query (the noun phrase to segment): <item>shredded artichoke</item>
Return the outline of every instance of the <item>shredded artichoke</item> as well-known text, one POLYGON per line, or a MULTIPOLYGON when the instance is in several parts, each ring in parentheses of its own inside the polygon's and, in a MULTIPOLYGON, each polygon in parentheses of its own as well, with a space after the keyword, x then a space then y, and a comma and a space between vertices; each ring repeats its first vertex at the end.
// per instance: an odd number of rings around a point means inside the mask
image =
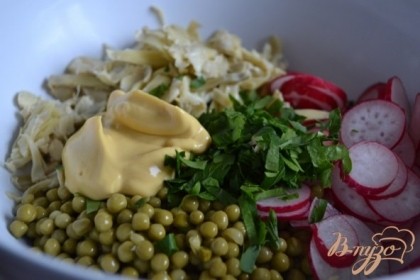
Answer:
POLYGON ((242 103, 240 92, 248 90, 254 90, 278 75, 284 73, 285 64, 282 57, 280 41, 271 37, 260 52, 247 50, 242 45, 240 38, 224 30, 217 31, 205 41, 200 38, 198 23, 192 22, 185 28, 174 25, 165 25, 162 19, 160 28, 154 30, 144 28, 136 34, 134 48, 120 50, 105 47, 103 60, 86 57, 77 57, 70 62, 64 74, 50 76, 46 83, 49 92, 56 99, 46 100, 27 92, 19 92, 17 100, 23 122, 5 165, 12 172, 15 185, 22 190, 33 188, 48 187, 59 183, 60 179, 50 177, 60 177, 61 153, 66 141, 84 122, 88 118, 104 111, 110 93, 117 88, 126 91, 139 89, 148 92, 182 108, 196 117, 210 110, 220 110, 232 106, 232 97, 242 103))

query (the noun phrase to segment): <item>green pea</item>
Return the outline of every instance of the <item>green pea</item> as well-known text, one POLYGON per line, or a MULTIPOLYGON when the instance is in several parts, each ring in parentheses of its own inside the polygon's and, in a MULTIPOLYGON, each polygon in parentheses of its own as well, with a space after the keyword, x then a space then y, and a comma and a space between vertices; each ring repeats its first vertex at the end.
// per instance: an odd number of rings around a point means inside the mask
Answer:
POLYGON ((148 232, 148 236, 151 240, 155 241, 163 239, 166 235, 166 231, 163 225, 159 224, 152 224, 149 229, 148 232))
POLYGON ((190 213, 189 218, 190 223, 194 225, 198 225, 202 223, 204 220, 204 215, 202 211, 199 210, 195 210, 190 213))
POLYGON ((154 248, 153 244, 150 241, 146 240, 142 240, 144 241, 140 241, 136 246, 135 252, 137 256, 140 260, 147 261, 151 259, 153 257, 154 253, 154 248))
POLYGON ((18 220, 14 220, 9 226, 9 229, 13 236, 17 237, 15 238, 20 238, 25 235, 25 234, 28 230, 28 225, 23 222, 18 220))
POLYGON ((70 215, 74 213, 74 212, 73 208, 72 203, 71 201, 66 201, 68 202, 63 203, 60 208, 60 210, 61 212, 66 213, 70 215))
POLYGON ((178 251, 171 255, 171 265, 176 269, 183 269, 188 263, 189 258, 188 254, 184 251, 178 251))
POLYGON ((303 246, 301 242, 298 238, 292 236, 287 239, 286 238, 287 245, 286 254, 290 256, 294 257, 302 255, 303 251, 303 246))
POLYGON ((52 219, 48 218, 43 218, 43 219, 38 221, 37 226, 37 230, 38 234, 48 236, 52 234, 54 229, 54 223, 52 219))
POLYGON ((198 209, 199 205, 199 201, 197 197, 193 196, 185 196, 182 200, 180 206, 183 210, 189 213, 193 211, 198 209))
POLYGON ((158 192, 156 196, 160 199, 162 200, 166 199, 168 192, 168 188, 166 187, 162 187, 164 188, 161 188, 158 192))
POLYGON ((112 216, 105 211, 98 211, 95 216, 94 219, 95 228, 100 232, 104 232, 108 231, 112 228, 113 224, 113 221, 112 216))
POLYGON ((284 272, 287 271, 290 267, 290 260, 288 256, 282 252, 276 252, 273 256, 271 262, 272 267, 278 271, 280 272, 284 272))
POLYGON ((215 261, 211 262, 209 270, 210 275, 214 277, 222 277, 226 275, 227 273, 227 265, 220 259, 216 259, 215 261))
POLYGON ((233 242, 228 242, 228 251, 226 255, 226 258, 234 258, 238 257, 240 252, 240 248, 239 248, 238 244, 237 244, 233 242))
POLYGON ((259 267, 255 269, 254 270, 251 275, 251 279, 254 280, 269 280, 271 279, 271 275, 269 270, 267 268, 259 267))
POLYGON ((256 261, 260 264, 267 263, 271 261, 273 254, 271 250, 267 247, 266 246, 262 246, 260 250, 259 254, 256 261))
POLYGON ((118 257, 118 258, 121 262, 126 263, 127 263, 131 262, 134 258, 134 254, 133 250, 135 249, 135 246, 133 242, 129 240, 124 242, 118 247, 117 253, 118 257))
POLYGON ((149 202, 148 202, 152 207, 156 208, 160 208, 161 206, 161 199, 160 199, 157 197, 150 197, 149 202))
POLYGON ((126 197, 122 194, 118 193, 113 193, 107 200, 106 206, 109 212, 112 213, 117 213, 121 211, 125 208, 127 207, 127 201, 126 197))
POLYGON ((89 239, 87 239, 78 243, 76 249, 77 254, 79 257, 86 256, 95 257, 98 251, 97 246, 95 242, 89 239))
POLYGON ((202 223, 199 228, 199 230, 201 234, 204 238, 214 238, 218 233, 218 229, 217 225, 213 222, 209 221, 202 223))
POLYGON ((54 222, 55 226, 56 226, 61 229, 64 229, 71 223, 72 219, 70 215, 66 213, 60 213, 54 218, 54 222))
POLYGON ((74 255, 76 253, 77 241, 73 239, 70 238, 65 240, 62 246, 63 251, 68 254, 70 255, 74 255))
POLYGON ((83 236, 89 232, 91 229, 92 231, 92 222, 87 218, 81 218, 76 220, 72 223, 72 227, 73 229, 75 234, 79 236, 83 236))
POLYGON ((73 210, 77 213, 81 213, 84 209, 85 211, 86 205, 86 199, 84 197, 80 196, 75 196, 72 200, 72 204, 73 210))
POLYGON ((17 209, 16 218, 21 221, 27 223, 29 223, 35 220, 37 214, 36 210, 34 206, 30 204, 21 204, 17 209))
POLYGON ((57 194, 60 200, 61 199, 63 201, 69 200, 72 196, 72 195, 69 190, 65 187, 63 186, 59 186, 57 190, 57 194))
POLYGON ((171 212, 167 210, 158 208, 159 209, 155 209, 155 212, 153 216, 153 219, 155 222, 164 226, 168 226, 172 224, 173 220, 173 216, 171 212))
POLYGON ((61 202, 57 200, 52 202, 48 205, 47 209, 50 213, 51 212, 55 210, 59 210, 61 206, 61 202))
POLYGON ((185 271, 181 269, 173 269, 170 273, 169 275, 172 280, 184 280, 188 279, 185 271))
POLYGON ((158 253, 154 255, 150 261, 150 266, 152 270, 156 272, 165 271, 169 268, 169 260, 168 256, 162 253, 158 253))
POLYGON ((186 212, 182 210, 180 210, 175 213, 173 213, 174 217, 173 225, 178 228, 183 229, 187 228, 189 225, 188 220, 188 216, 186 212))
POLYGON ((44 207, 40 206, 35 206, 36 214, 36 220, 38 220, 47 216, 47 211, 44 207))
POLYGON ((225 211, 228 217, 229 221, 229 222, 233 223, 239 220, 241 213, 240 208, 239 206, 235 204, 230 204, 232 205, 228 205, 225 209, 225 211))
POLYGON ((54 188, 47 191, 46 195, 47 199, 51 202, 55 201, 59 199, 58 197, 57 188, 54 188))
POLYGON ((81 265, 88 266, 90 266, 94 264, 94 261, 92 257, 88 256, 82 256, 77 259, 77 263, 81 265))
POLYGON ((236 243, 237 244, 241 246, 244 244, 244 235, 241 230, 238 229, 234 227, 230 227, 230 228, 225 229, 222 234, 222 235, 227 241, 236 243))
POLYGON ((133 212, 129 209, 124 209, 118 214, 117 219, 117 224, 127 223, 131 223, 133 216, 133 212))
POLYGON ((226 262, 227 269, 227 273, 234 276, 234 277, 238 277, 241 273, 240 262, 238 258, 229 258, 226 262))
POLYGON ((211 249, 213 253, 214 254, 218 256, 223 256, 227 254, 229 249, 228 244, 228 243, 225 239, 221 237, 216 237, 211 243, 211 249))
POLYGON ((124 223, 120 225, 119 225, 116 230, 116 238, 121 242, 128 240, 132 231, 131 224, 129 223, 124 223))
POLYGON ((61 244, 67 239, 67 235, 65 231, 66 230, 61 229, 57 229, 52 233, 51 237, 55 239, 61 244))
POLYGON ((145 204, 139 208, 138 208, 137 212, 141 212, 147 214, 149 217, 150 219, 154 214, 154 212, 155 210, 153 206, 147 203, 145 204))
POLYGON ((130 266, 126 266, 121 270, 121 274, 127 277, 132 278, 139 278, 139 273, 136 268, 130 266))
POLYGON ((49 204, 49 202, 47 198, 45 197, 38 197, 33 201, 33 205, 36 206, 40 206, 44 208, 47 208, 49 204))
POLYGON ((109 229, 111 230, 100 232, 99 235, 99 242, 103 245, 112 245, 115 240, 115 233, 113 229, 109 229))
POLYGON ((104 254, 106 255, 102 255, 99 259, 99 265, 104 271, 112 273, 116 273, 119 270, 120 266, 119 261, 111 254, 104 254))
POLYGON ((210 218, 210 220, 214 222, 217 226, 219 230, 223 230, 226 229, 229 223, 228 217, 226 213, 224 211, 218 210, 220 211, 216 211, 210 218))
POLYGON ((55 239, 54 238, 50 238, 48 239, 47 239, 43 247, 44 251, 45 252, 50 255, 55 256, 56 256, 60 253, 61 247, 60 243, 55 239))

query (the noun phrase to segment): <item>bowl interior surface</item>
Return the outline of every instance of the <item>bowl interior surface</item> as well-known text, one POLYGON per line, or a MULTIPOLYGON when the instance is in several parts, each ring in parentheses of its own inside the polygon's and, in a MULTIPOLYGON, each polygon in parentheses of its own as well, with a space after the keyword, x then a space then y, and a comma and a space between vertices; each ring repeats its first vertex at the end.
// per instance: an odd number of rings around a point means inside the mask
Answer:
MULTIPOLYGON (((0 12, 0 32, 2 39, 0 76, 2 81, 0 100, 0 161, 4 162, 9 152, 11 142, 18 129, 19 119, 14 101, 15 93, 21 90, 27 90, 47 97, 42 87, 43 79, 52 74, 62 73, 68 62, 77 55, 100 57, 103 43, 119 48, 128 46, 133 42, 135 32, 145 26, 155 29, 159 26, 155 16, 148 10, 152 5, 162 10, 167 24, 187 25, 193 19, 202 25, 202 34, 203 39, 217 29, 225 29, 238 35, 247 48, 258 48, 263 40, 272 35, 277 35, 282 39, 285 55, 291 70, 315 74, 339 85, 353 98, 374 82, 383 81, 394 75, 398 75, 404 83, 411 102, 420 88, 420 37, 417 30, 420 25, 420 3, 416 1, 330 1, 322 0, 318 2, 285 0, 281 1, 269 0, 259 2, 251 0, 235 0, 219 2, 186 0, 178 1, 138 1, 134 0, 112 1, 81 1, 42 0, 38 1, 21 0, 5 2, 0 12)), ((0 255, 2 259, 0 270, 11 279, 23 279, 28 275, 43 277, 62 277, 61 279, 90 279, 103 278, 103 274, 66 264, 48 257, 38 255, 9 234, 7 226, 12 216, 13 203, 5 193, 15 191, 10 181, 10 175, 4 168, 0 168, 0 179, 2 186, 0 193, 0 255), (25 270, 19 269, 21 265, 25 270)), ((420 279, 420 269, 405 275, 406 279, 420 279)))

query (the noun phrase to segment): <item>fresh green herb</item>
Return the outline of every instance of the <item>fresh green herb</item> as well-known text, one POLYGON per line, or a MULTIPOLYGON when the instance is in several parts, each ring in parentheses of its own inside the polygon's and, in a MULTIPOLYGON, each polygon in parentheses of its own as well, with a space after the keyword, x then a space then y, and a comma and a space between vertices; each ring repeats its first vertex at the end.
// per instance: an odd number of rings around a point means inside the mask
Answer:
POLYGON ((322 220, 324 216, 327 206, 327 201, 323 199, 318 199, 312 210, 310 217, 310 223, 316 223, 322 220))
POLYGON ((148 199, 146 198, 142 198, 138 200, 137 200, 134 205, 135 208, 137 209, 141 207, 147 203, 148 199))
POLYGON ((300 187, 303 182, 320 182, 325 188, 331 184, 331 171, 335 162, 340 161, 347 171, 352 166, 346 147, 338 144, 339 112, 333 112, 326 127, 334 132, 327 136, 320 133, 309 132, 302 124, 303 118, 297 115, 292 108, 284 107, 282 102, 270 96, 260 98, 253 96, 252 92, 242 92, 244 104, 232 99, 233 107, 220 112, 210 112, 204 114, 198 119, 212 137, 212 145, 206 152, 200 155, 191 154, 187 159, 184 153, 177 153, 175 157, 167 157, 164 164, 175 168, 175 178, 165 182, 168 188, 168 202, 175 207, 187 193, 208 200, 217 200, 227 204, 235 202, 239 204, 248 239, 241 260, 241 267, 245 272, 253 269, 260 246, 267 244, 273 247, 278 246, 277 223, 273 212, 268 219, 264 222, 259 218, 256 208, 256 200, 274 196, 285 200, 296 198, 297 194, 294 190, 300 187), (332 143, 328 146, 324 144, 327 140, 332 143))
POLYGON ((267 221, 266 220, 267 236, 266 240, 267 239, 266 243, 267 243, 269 247, 276 249, 274 250, 279 250, 280 248, 280 241, 278 233, 278 227, 277 218, 275 213, 271 208, 267 221))
POLYGON ((86 197, 86 213, 88 214, 96 212, 100 208, 101 204, 101 201, 96 200, 92 200, 86 197))
POLYGON ((167 234, 162 240, 157 241, 155 244, 155 250, 159 252, 163 253, 169 256, 171 256, 174 252, 178 251, 178 248, 176 242, 175 235, 172 233, 167 234))
POLYGON ((162 97, 165 92, 169 89, 169 85, 167 84, 162 83, 151 90, 149 92, 150 94, 155 96, 158 97, 162 97))
POLYGON ((257 258, 260 251, 261 246, 259 245, 252 245, 247 248, 241 256, 240 263, 240 269, 246 273, 252 273, 257 258))
POLYGON ((198 77, 192 80, 190 84, 190 88, 193 89, 197 89, 203 86, 206 82, 207 81, 203 78, 205 77, 199 76, 201 77, 198 77))

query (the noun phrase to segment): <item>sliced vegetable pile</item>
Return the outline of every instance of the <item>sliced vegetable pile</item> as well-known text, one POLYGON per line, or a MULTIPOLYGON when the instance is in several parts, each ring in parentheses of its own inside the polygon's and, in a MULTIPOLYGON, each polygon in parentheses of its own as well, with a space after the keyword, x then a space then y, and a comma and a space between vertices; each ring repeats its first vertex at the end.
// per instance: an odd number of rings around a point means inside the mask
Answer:
MULTIPOLYGON (((420 200, 420 130, 417 126, 420 122, 420 92, 416 97, 413 107, 411 109, 402 81, 397 77, 392 77, 386 82, 375 83, 367 88, 359 97, 355 105, 350 108, 342 105, 347 101, 342 95, 342 91, 329 83, 308 75, 294 73, 281 76, 270 84, 271 91, 280 90, 284 95, 284 99, 299 108, 321 109, 328 110, 339 107, 343 113, 340 132, 340 140, 348 149, 352 167, 349 173, 343 161, 337 161, 332 172, 331 190, 326 190, 329 203, 313 200, 306 220, 302 215, 293 215, 300 209, 306 207, 304 194, 298 199, 284 207, 284 201, 274 205, 272 198, 261 202, 283 211, 282 215, 289 215, 291 225, 298 227, 310 227, 313 234, 310 246, 310 255, 314 275, 319 279, 327 279, 334 276, 340 279, 353 279, 352 269, 357 261, 356 255, 327 256, 327 252, 337 238, 333 233, 338 232, 347 237, 348 247, 372 245, 371 236, 390 224, 410 230, 415 234, 419 234, 420 200)), ((383 261, 371 277, 397 272, 420 264, 420 252, 412 250, 403 265, 399 263, 383 261)))

